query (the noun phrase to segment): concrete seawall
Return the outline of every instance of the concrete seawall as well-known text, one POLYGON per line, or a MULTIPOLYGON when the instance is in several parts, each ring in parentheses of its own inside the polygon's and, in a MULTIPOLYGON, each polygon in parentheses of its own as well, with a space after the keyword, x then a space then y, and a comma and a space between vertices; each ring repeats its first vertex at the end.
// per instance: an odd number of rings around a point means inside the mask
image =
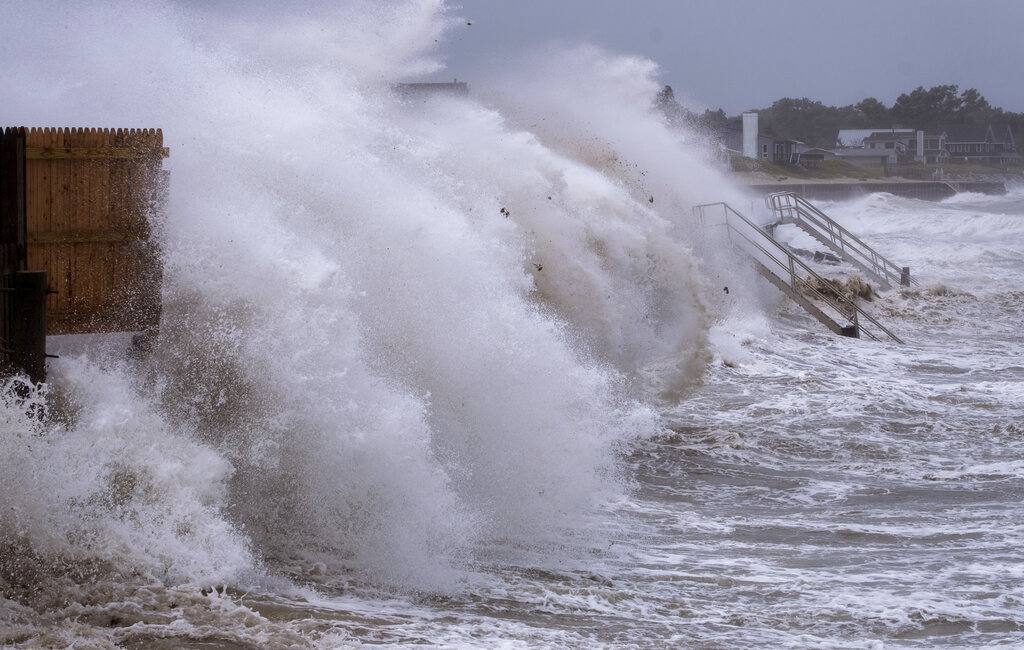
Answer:
POLYGON ((996 195, 1006 193, 1005 184, 997 181, 943 182, 870 182, 822 183, 804 183, 752 184, 745 186, 755 193, 765 195, 775 192, 793 191, 810 200, 845 200, 873 193, 888 193, 902 197, 936 201, 951 197, 959 192, 971 192, 996 195))

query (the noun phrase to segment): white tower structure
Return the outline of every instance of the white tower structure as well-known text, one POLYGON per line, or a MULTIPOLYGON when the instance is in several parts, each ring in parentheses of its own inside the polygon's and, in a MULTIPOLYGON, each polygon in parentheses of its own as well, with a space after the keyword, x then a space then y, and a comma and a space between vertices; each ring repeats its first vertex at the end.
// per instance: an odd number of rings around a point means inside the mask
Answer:
POLYGON ((758 112, 746 112, 742 114, 743 138, 743 153, 744 157, 759 159, 760 157, 758 150, 758 112))

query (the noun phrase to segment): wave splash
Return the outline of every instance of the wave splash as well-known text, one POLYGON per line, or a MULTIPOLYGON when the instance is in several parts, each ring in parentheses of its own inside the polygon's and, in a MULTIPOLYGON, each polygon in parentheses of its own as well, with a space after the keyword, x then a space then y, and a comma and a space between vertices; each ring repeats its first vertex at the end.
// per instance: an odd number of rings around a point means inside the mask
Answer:
MULTIPOLYGON (((709 315, 701 273, 716 262, 698 259, 686 243, 692 226, 679 214, 724 184, 649 110, 655 67, 588 49, 551 53, 544 73, 513 87, 514 100, 440 99, 414 105, 401 102, 390 86, 404 76, 433 70, 432 47, 455 19, 440 2, 408 2, 385 7, 351 6, 300 18, 268 12, 251 23, 163 4, 66 8, 58 20, 91 26, 75 57, 43 59, 27 66, 25 84, 47 80, 46 105, 20 97, 8 119, 27 123, 140 123, 162 127, 171 153, 172 190, 162 234, 166 257, 162 331, 153 357, 140 365, 108 363, 85 354, 51 364, 52 386, 39 395, 60 418, 40 423, 15 402, 5 403, 2 468, 11 483, 0 504, 0 542, 6 593, 28 569, 9 560, 29 548, 36 568, 92 564, 173 584, 241 583, 264 569, 354 575, 371 583, 418 589, 452 589, 478 549, 544 543, 572 531, 591 505, 624 490, 614 458, 624 441, 659 430, 656 402, 680 397, 706 364, 709 315), (557 89, 569 80, 591 89, 590 102, 558 103, 557 89), (538 111, 549 117, 541 130, 524 125, 538 111)), ((37 33, 30 15, 5 26, 14 46, 37 33)))

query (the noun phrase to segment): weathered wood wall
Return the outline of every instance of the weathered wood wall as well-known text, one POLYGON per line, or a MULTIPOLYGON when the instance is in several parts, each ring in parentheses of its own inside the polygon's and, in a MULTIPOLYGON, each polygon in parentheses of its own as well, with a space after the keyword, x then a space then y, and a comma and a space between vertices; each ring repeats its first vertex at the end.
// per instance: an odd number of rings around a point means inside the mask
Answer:
POLYGON ((7 128, 0 131, 0 374, 11 371, 13 364, 11 344, 13 328, 14 284, 16 271, 23 270, 25 239, 25 193, 24 128, 7 128))
POLYGON ((161 264, 153 236, 167 188, 166 172, 162 170, 162 159, 168 155, 159 129, 103 129, 33 128, 25 130, 26 269, 47 271, 51 293, 47 301, 47 335, 59 334, 155 330, 160 317, 161 264))

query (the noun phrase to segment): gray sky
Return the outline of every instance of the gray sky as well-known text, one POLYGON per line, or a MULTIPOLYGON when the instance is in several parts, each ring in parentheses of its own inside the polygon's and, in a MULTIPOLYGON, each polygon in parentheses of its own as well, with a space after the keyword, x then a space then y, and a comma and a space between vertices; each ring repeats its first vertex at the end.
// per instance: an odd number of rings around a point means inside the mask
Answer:
POLYGON ((660 83, 672 85, 677 97, 733 115, 747 109, 762 108, 783 97, 806 97, 831 105, 847 105, 872 96, 890 106, 900 94, 921 86, 956 84, 962 89, 977 88, 993 106, 1024 113, 1024 0, 625 0, 451 0, 454 13, 472 22, 452 30, 442 51, 448 68, 432 79, 484 80, 501 62, 542 45, 590 43, 616 53, 639 54, 654 60, 661 68, 660 83))

